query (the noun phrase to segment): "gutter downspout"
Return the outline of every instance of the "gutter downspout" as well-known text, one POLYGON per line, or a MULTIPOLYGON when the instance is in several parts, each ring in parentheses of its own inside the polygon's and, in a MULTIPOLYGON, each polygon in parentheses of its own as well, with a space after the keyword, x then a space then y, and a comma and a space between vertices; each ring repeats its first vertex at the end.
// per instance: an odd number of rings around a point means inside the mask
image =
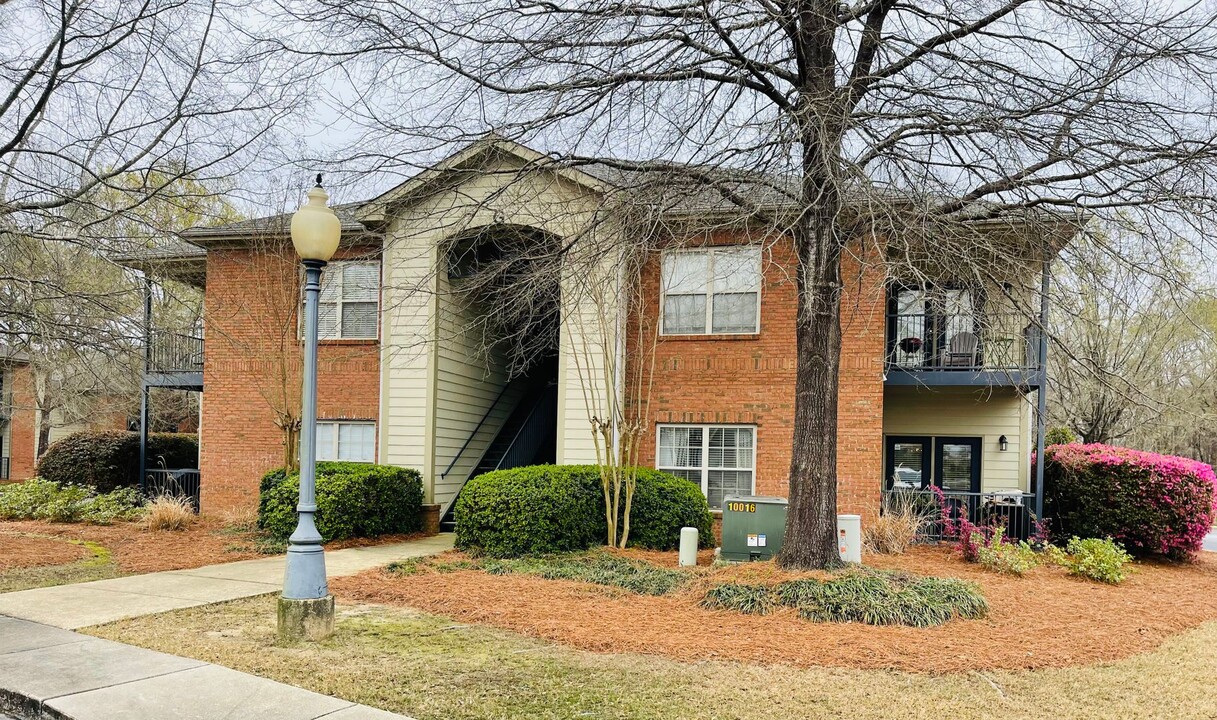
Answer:
POLYGON ((147 483, 146 479, 148 439, 149 409, 149 395, 148 376, 151 366, 152 293, 151 281, 145 271, 144 278, 144 366, 141 381, 140 428, 139 484, 140 490, 147 494, 147 483))
POLYGON ((1036 466, 1035 473, 1035 512, 1037 520, 1043 520, 1044 488, 1044 453, 1045 447, 1047 391, 1048 380, 1046 364, 1048 340, 1046 330, 1046 320, 1048 312, 1048 297, 1050 278, 1049 268, 1050 262, 1045 244, 1041 280, 1040 310, 1039 319, 1040 331, 1037 363, 1040 382, 1037 392, 1036 466))

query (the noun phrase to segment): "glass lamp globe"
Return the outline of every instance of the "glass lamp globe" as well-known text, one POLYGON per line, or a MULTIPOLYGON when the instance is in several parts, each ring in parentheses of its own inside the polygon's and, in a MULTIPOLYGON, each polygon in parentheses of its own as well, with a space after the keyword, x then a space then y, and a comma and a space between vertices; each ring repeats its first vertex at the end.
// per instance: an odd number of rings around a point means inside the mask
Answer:
POLYGON ((341 231, 341 224, 335 213, 327 206, 328 195, 321 186, 318 177, 318 184, 307 193, 308 200, 292 215, 290 227, 291 239, 296 252, 302 259, 328 262, 338 248, 341 231))

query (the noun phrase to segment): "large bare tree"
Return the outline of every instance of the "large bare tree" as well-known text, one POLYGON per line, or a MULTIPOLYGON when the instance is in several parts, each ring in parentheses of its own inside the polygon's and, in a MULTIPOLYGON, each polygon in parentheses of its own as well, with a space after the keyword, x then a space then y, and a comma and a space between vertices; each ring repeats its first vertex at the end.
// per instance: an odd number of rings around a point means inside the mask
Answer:
MULTIPOLYGON (((993 275, 1052 254, 1034 246, 1000 246, 973 228, 976 221, 1021 223, 1083 213, 1099 216, 1119 211, 1175 241, 1200 243, 1213 212, 1215 32, 1208 5, 1116 0, 734 0, 570 0, 504 0, 393 2, 384 0, 314 0, 286 5, 307 30, 294 35, 288 50, 323 62, 352 89, 341 100, 364 129, 357 158, 379 169, 400 167, 408 150, 425 152, 491 127, 581 162, 602 160, 621 170, 658 170, 683 175, 692 194, 710 194, 792 238, 798 259, 797 369, 788 526, 780 562, 798 568, 836 564, 837 403, 841 341, 842 256, 853 243, 882 239, 880 261, 924 268, 926 260, 945 260, 964 276, 993 275), (930 246, 910 243, 908 237, 930 238, 930 246)), ((1119 263, 1118 252, 1099 246, 1093 250, 1119 263)))
MULTIPOLYGON (((101 259, 135 250, 182 229, 179 221, 237 185, 233 176, 273 156, 278 125, 300 106, 304 96, 295 67, 245 32, 243 25, 257 21, 243 4, 217 0, 13 0, 0 5, 0 242, 9 261, 0 265, 0 290, 6 299, 0 310, 0 343, 21 344, 32 336, 92 346, 101 352, 134 339, 129 331, 139 323, 92 328, 65 315, 54 323, 30 308, 62 301, 91 316, 113 316, 117 303, 113 285, 65 282, 65 275, 31 272, 55 258, 73 254, 72 246, 101 259)), ((225 219, 198 217, 200 225, 225 219)))

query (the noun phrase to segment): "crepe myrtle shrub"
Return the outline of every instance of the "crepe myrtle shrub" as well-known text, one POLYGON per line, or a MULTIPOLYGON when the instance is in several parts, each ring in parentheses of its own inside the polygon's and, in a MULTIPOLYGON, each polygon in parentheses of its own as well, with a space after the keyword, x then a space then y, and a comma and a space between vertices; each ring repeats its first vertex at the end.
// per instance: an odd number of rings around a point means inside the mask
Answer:
MULTIPOLYGON (((469 481, 459 495, 455 508, 458 549, 493 557, 513 557, 585 550, 604 543, 607 536, 603 494, 599 472, 595 465, 536 465, 485 473, 469 481)), ((648 468, 639 468, 630 517, 629 546, 664 550, 677 548, 681 527, 697 527, 702 547, 712 545, 712 516, 699 487, 686 480, 648 468)))
MULTIPOLYGON (((138 433, 123 431, 84 431, 74 433, 51 444, 38 462, 37 475, 47 480, 63 484, 85 485, 94 488, 100 493, 107 493, 119 487, 134 487, 139 485, 139 465, 140 437, 138 433)), ((194 435, 175 433, 156 433, 148 435, 148 468, 164 467, 173 469, 198 467, 198 441, 194 435)))
POLYGON ((1054 533, 1061 537, 1112 538, 1134 556, 1159 555, 1178 560, 1192 557, 1199 551, 1204 537, 1214 523, 1217 484, 1212 467, 1194 460, 1099 444, 1066 444, 1045 449, 1045 516, 1051 519, 1054 533))
MULTIPOLYGON (((316 468, 317 528, 324 541, 422 531, 422 507, 423 494, 421 476, 417 470, 393 466, 351 462, 318 462, 316 468)), ((263 477, 260 487, 258 526, 275 539, 287 539, 296 528, 299 493, 299 471, 288 472, 281 468, 269 472, 263 477)))

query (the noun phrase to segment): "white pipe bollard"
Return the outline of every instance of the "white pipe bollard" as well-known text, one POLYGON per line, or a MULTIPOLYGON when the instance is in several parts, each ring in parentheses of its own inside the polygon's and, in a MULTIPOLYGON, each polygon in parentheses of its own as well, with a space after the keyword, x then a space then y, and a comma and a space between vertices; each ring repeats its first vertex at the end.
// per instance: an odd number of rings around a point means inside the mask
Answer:
POLYGON ((683 527, 680 532, 679 551, 679 567, 689 567, 697 565, 697 556, 699 535, 697 527, 683 527))
POLYGON ((862 559, 861 550, 862 543, 861 528, 861 515, 842 514, 837 516, 838 536, 838 544, 841 561, 852 563, 861 563, 862 559))

